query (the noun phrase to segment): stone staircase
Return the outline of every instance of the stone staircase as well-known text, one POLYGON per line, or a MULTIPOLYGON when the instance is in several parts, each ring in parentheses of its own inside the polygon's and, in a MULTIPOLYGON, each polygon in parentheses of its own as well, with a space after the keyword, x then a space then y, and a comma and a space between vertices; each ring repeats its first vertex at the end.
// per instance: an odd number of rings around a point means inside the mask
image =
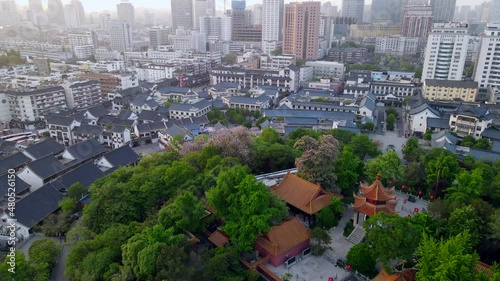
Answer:
POLYGON ((362 226, 358 225, 357 225, 352 232, 346 239, 350 242, 354 244, 356 244, 360 243, 364 239, 365 233, 365 232, 362 226))

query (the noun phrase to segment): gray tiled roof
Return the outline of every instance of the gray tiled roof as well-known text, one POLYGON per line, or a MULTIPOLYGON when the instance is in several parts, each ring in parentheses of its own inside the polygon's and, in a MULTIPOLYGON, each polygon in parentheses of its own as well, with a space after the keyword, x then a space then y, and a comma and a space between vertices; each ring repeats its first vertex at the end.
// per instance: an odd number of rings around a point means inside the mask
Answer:
POLYGON ((449 120, 442 118, 434 118, 428 117, 427 120, 427 127, 434 128, 447 129, 449 128, 449 124, 448 122, 449 120))
POLYGON ((79 161, 85 161, 96 157, 102 154, 107 152, 106 148, 95 138, 93 138, 76 144, 67 148, 66 151, 68 152, 79 161))
POLYGON ((98 118, 105 115, 109 114, 109 110, 108 110, 102 105, 97 105, 93 107, 87 109, 87 113, 88 112, 93 115, 93 116, 98 118))
POLYGON ((17 153, 2 159, 0 159, 0 175, 6 173, 10 169, 15 169, 25 164, 29 163, 32 160, 21 152, 17 153))
POLYGON ((61 176, 57 180, 66 190, 72 185, 79 182, 84 186, 88 187, 96 180, 104 176, 104 174, 95 164, 91 162, 87 162, 87 163, 61 176))
MULTIPOLYGON (((7 196, 9 186, 8 175, 9 174, 4 174, 3 176, 0 176, 0 203, 5 195, 6 198, 7 196)), ((30 188, 30 185, 25 182, 19 177, 15 177, 15 193, 18 194, 22 193, 30 188)))
POLYGON ((425 83, 427 86, 446 87, 467 88, 472 88, 477 89, 478 87, 478 82, 472 81, 463 81, 445 80, 431 79, 427 79, 426 78, 425 83))
POLYGON ((194 104, 188 104, 176 103, 172 103, 169 108, 169 111, 190 111, 192 110, 197 111, 211 106, 211 103, 207 100, 203 99, 194 104))
POLYGON ((60 162, 52 155, 48 155, 32 162, 27 165, 28 168, 39 177, 42 179, 46 179, 68 168, 60 162))
POLYGON ((416 107, 411 109, 410 112, 411 115, 417 114, 423 111, 428 109, 434 114, 437 116, 438 116, 442 115, 436 110, 430 106, 426 103, 422 103, 416 107))
POLYGON ((112 151, 102 156, 115 167, 121 167, 130 165, 136 163, 140 160, 140 156, 135 152, 128 146, 126 145, 112 151))
POLYGON ((484 130, 483 134, 482 132, 482 137, 489 138, 496 140, 500 140, 500 130, 496 130, 491 128, 487 128, 489 129, 484 130))
POLYGON ((64 126, 68 127, 73 123, 74 119, 75 118, 70 117, 54 115, 49 115, 46 117, 46 121, 47 125, 53 125, 64 126))
POLYGON ((101 135, 104 129, 103 127, 98 126, 94 125, 82 124, 82 125, 73 129, 73 133, 79 135, 90 135, 97 136, 101 135))
POLYGON ((16 218, 20 223, 29 228, 31 228, 40 222, 45 218, 57 210, 59 207, 58 203, 65 197, 49 183, 25 197, 16 204, 16 218))
POLYGON ((60 153, 64 151, 64 146, 60 144, 54 140, 50 138, 49 138, 37 143, 25 149, 26 152, 30 155, 37 159, 49 154, 55 154, 53 155, 60 153))

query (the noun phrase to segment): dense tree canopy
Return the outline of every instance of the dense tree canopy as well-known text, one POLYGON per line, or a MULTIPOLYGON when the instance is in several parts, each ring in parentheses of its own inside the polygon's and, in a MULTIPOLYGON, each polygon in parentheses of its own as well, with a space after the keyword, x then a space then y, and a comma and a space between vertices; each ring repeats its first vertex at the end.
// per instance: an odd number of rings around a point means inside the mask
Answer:
POLYGON ((372 255, 370 248, 364 243, 360 243, 355 245, 351 248, 347 254, 346 259, 347 257, 347 262, 351 267, 352 269, 360 272, 365 275, 371 275, 374 269, 375 265, 375 260, 372 255))
POLYGON ((418 267, 417 276, 418 280, 428 281, 443 280, 475 280, 476 272, 476 264, 479 259, 477 254, 473 251, 473 247, 471 241, 471 237, 466 231, 450 238, 446 240, 438 241, 427 235, 425 233, 418 249, 418 267))
POLYGON ((334 186, 336 178, 334 165, 340 151, 339 143, 332 135, 322 135, 319 142, 308 136, 303 137, 297 141, 294 147, 302 152, 302 156, 296 159, 295 163, 297 167, 299 176, 305 179, 317 184, 326 189, 332 189, 334 186))
POLYGON ((410 218, 384 214, 385 213, 378 213, 374 216, 369 218, 364 224, 366 233, 365 240, 366 244, 370 247, 372 255, 380 262, 385 263, 392 259, 409 260, 413 255, 418 246, 421 236, 421 232, 419 228, 412 223, 410 218))
POLYGON ((366 163, 365 167, 365 171, 366 177, 369 181, 369 182, 373 182, 379 173, 384 181, 390 181, 388 180, 397 181, 403 178, 404 172, 404 168, 401 164, 401 160, 398 156, 394 151, 389 151, 389 152, 376 158, 370 160, 366 163))

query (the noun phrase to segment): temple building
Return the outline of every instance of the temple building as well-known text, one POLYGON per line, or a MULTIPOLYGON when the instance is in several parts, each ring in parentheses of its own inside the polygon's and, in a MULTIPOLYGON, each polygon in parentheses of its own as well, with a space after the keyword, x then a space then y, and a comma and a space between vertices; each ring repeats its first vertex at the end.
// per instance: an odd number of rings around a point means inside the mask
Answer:
POLYGON ((394 188, 385 188, 382 183, 380 174, 377 174, 377 178, 371 185, 367 186, 361 183, 360 186, 359 195, 354 194, 355 201, 353 207, 357 212, 354 219, 354 225, 361 224, 369 217, 373 216, 377 213, 382 212, 389 214, 395 214, 395 208, 398 202, 394 193, 394 188))
POLYGON ((317 185, 288 172, 279 184, 273 187, 272 188, 272 192, 278 197, 286 202, 290 209, 295 214, 302 215, 303 219, 308 221, 310 226, 315 219, 314 215, 326 207, 330 205, 333 197, 342 197, 339 195, 335 195, 323 189, 318 185, 317 185))

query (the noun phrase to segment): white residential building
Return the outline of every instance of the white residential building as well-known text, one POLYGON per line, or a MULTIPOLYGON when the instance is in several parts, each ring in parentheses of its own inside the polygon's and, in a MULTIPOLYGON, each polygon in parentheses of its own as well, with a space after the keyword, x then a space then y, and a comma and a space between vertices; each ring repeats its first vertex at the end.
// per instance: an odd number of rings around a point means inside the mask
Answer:
POLYGON ((294 55, 279 55, 275 56, 267 55, 262 55, 260 58, 260 69, 273 70, 278 70, 282 68, 288 67, 289 65, 297 63, 294 55))
POLYGON ((422 135, 426 132, 428 127, 427 124, 427 118, 439 118, 441 117, 439 112, 431 107, 426 103, 424 103, 410 110, 410 122, 411 134, 417 134, 422 135))
POLYGON ((173 74, 176 69, 175 65, 169 64, 154 64, 144 64, 135 68, 139 80, 151 82, 156 81, 167 78, 170 79, 174 77, 173 74))
POLYGON ((103 104, 104 100, 101 91, 101 86, 99 81, 95 80, 86 81, 63 84, 66 92, 66 103, 69 108, 83 109, 91 107, 95 105, 103 104))
POLYGON ((219 17, 208 16, 200 17, 200 22, 199 24, 200 28, 200 32, 206 34, 208 42, 227 41, 231 41, 231 30, 232 18, 227 16, 219 17))
POLYGON ((488 22, 491 23, 500 23, 500 0, 492 0, 489 11, 490 11, 489 20, 488 22))
POLYGON ((205 116, 210 111, 212 107, 211 102, 204 99, 194 104, 189 104, 173 103, 169 108, 169 115, 170 119, 181 119, 193 117, 198 117, 205 116))
POLYGON ((206 34, 201 32, 195 31, 191 31, 177 30, 177 34, 173 36, 173 45, 175 50, 184 50, 182 51, 196 50, 202 52, 206 52, 207 50, 206 44, 207 40, 206 34))
POLYGON ((97 34, 93 31, 88 31, 86 32, 81 34, 75 33, 68 34, 69 45, 76 46, 93 45, 97 50, 98 46, 98 39, 97 34))
POLYGON ((66 4, 68 5, 64 5, 64 17, 66 26, 70 28, 78 28, 81 26, 80 15, 79 10, 77 6, 73 4, 66 4))
POLYGON ((150 47, 154 50, 158 50, 158 46, 165 45, 169 43, 169 35, 170 29, 164 27, 158 26, 160 27, 152 27, 149 31, 149 35, 150 47))
POLYGON ((109 21, 109 28, 111 40, 111 50, 122 51, 128 50, 132 48, 132 42, 131 27, 128 23, 121 21, 109 21))
POLYGON ((484 90, 491 86, 496 88, 500 86, 500 23, 496 24, 488 24, 485 30, 484 34, 481 38, 480 48, 478 58, 475 69, 474 79, 479 85, 480 89, 484 90))
POLYGON ((468 33, 468 25, 463 23, 438 23, 434 25, 428 38, 423 69, 422 79, 462 80, 467 51, 470 37, 468 33))
POLYGON ((345 67, 343 63, 334 62, 328 61, 308 61, 305 65, 313 68, 313 75, 316 77, 329 78, 333 78, 341 80, 344 78, 345 72, 345 67))
POLYGON ((86 59, 94 55, 95 51, 95 49, 93 45, 83 45, 79 46, 74 46, 73 49, 75 57, 79 59, 86 59))
POLYGON ((30 122, 37 121, 38 119, 55 110, 59 110, 66 107, 65 91, 62 86, 48 88, 22 92, 20 91, 11 91, 7 92, 10 102, 10 109, 12 116, 12 118, 21 121, 30 122))
POLYGON ((419 50, 420 44, 420 37, 388 36, 381 37, 376 37, 375 53, 388 55, 395 56, 408 56, 417 54, 419 50))
POLYGON ((484 130, 488 128, 493 121, 494 115, 489 112, 489 110, 483 107, 479 107, 478 105, 470 105, 462 104, 451 114, 449 121, 449 125, 451 130, 461 137, 468 135, 470 135, 477 139, 479 139, 484 130))
POLYGON ((46 121, 46 127, 48 130, 51 138, 55 140, 59 143, 65 146, 72 145, 76 143, 72 132, 74 128, 79 126, 82 124, 71 117, 59 116, 49 116, 46 121))
POLYGON ((111 15, 109 14, 100 14, 99 17, 99 25, 101 30, 108 31, 109 29, 109 22, 111 19, 111 15))
POLYGON ((265 54, 269 54, 278 47, 280 47, 280 43, 282 39, 283 21, 283 14, 284 0, 263 0, 262 5, 262 49, 265 54))

